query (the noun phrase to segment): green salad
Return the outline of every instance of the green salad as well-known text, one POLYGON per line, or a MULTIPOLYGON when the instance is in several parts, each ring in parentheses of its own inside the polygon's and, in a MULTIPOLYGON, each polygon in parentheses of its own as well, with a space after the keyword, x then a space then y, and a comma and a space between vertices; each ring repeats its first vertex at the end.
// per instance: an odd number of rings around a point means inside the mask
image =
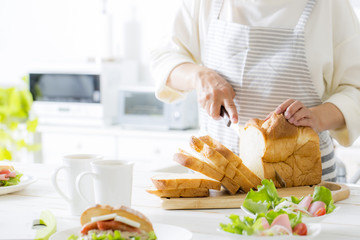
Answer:
MULTIPOLYGON (((223 231, 235 234, 246 235, 274 236, 283 235, 290 235, 294 234, 301 235, 307 235, 307 230, 301 234, 295 232, 298 226, 302 225, 302 217, 300 213, 290 213, 290 214, 283 210, 277 211, 279 212, 271 211, 266 213, 262 213, 258 214, 254 218, 246 216, 241 217, 233 214, 229 216, 231 223, 225 224, 220 222, 220 226, 223 231), (280 224, 276 222, 276 219, 279 219, 286 215, 287 217, 280 224)), ((303 226, 306 228, 306 225, 303 226)))
POLYGON ((0 169, 0 187, 4 187, 16 185, 20 183, 20 179, 23 175, 23 174, 16 171, 14 169, 12 166, 1 166, 0 169))
POLYGON ((283 198, 279 197, 278 193, 273 182, 265 179, 266 180, 262 180, 262 185, 258 187, 258 191, 251 190, 248 192, 246 197, 243 203, 243 207, 247 210, 254 214, 266 213, 271 210, 277 211, 284 210, 289 213, 294 212, 300 212, 309 216, 320 216, 324 214, 329 214, 336 208, 332 198, 331 191, 327 188, 323 186, 316 186, 314 189, 314 193, 310 196, 305 196, 299 199, 299 198, 292 196, 283 198))

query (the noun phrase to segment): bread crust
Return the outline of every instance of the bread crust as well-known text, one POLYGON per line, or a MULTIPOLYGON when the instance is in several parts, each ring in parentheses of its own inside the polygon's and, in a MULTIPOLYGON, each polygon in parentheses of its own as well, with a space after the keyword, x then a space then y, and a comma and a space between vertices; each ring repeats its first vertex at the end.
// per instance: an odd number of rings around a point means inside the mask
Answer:
POLYGON ((199 139, 193 136, 192 135, 190 142, 190 146, 201 154, 207 159, 214 163, 217 167, 223 171, 225 176, 237 183, 243 191, 247 192, 251 189, 255 187, 236 167, 226 158, 215 149, 210 146, 199 139))
POLYGON ((148 188, 150 189, 145 190, 149 193, 156 195, 160 197, 169 198, 178 198, 183 197, 187 198, 192 197, 208 197, 209 195, 209 189, 207 188, 191 188, 181 189, 161 190, 153 188, 148 188))
POLYGON ((164 174, 161 174, 150 177, 155 187, 159 190, 173 190, 178 189, 199 188, 203 188, 219 190, 221 189, 221 183, 218 181, 208 177, 202 174, 194 173, 168 173, 164 174))
POLYGON ((213 178, 221 182, 221 183, 231 194, 235 194, 239 189, 240 185, 233 180, 227 177, 225 177, 225 174, 219 170, 219 169, 212 165, 207 162, 201 160, 185 152, 184 150, 180 149, 180 152, 175 154, 174 157, 174 161, 178 162, 184 166, 201 173, 211 178, 213 178))
POLYGON ((177 162, 183 166, 205 175, 216 180, 220 181, 224 178, 224 173, 222 173, 212 165, 209 164, 187 153, 183 150, 179 149, 180 153, 175 153, 173 157, 173 160, 177 162))
POLYGON ((265 143, 265 151, 261 159, 264 173, 264 178, 273 180, 278 188, 281 185, 276 181, 275 174, 276 170, 286 183, 287 187, 310 185, 317 184, 321 182, 322 171, 320 146, 318 134, 311 127, 297 127, 289 123, 282 114, 274 114, 267 121, 263 121, 256 119, 249 121, 246 125, 245 132, 247 128, 253 127, 259 130, 263 134, 265 143))
POLYGON ((233 152, 227 148, 222 144, 216 140, 207 135, 206 136, 202 136, 198 138, 208 145, 213 148, 226 158, 226 159, 238 169, 250 183, 250 187, 255 188, 259 185, 261 184, 261 179, 257 176, 250 170, 244 165, 240 157, 233 152))
POLYGON ((81 225, 85 225, 86 223, 90 222, 92 217, 105 215, 115 213, 119 216, 121 216, 140 223, 140 229, 145 231, 148 232, 154 231, 153 228, 152 224, 148 218, 137 210, 124 206, 116 207, 112 207, 108 205, 101 205, 97 205, 89 208, 83 212, 80 218, 81 225))
POLYGON ((4 170, 14 171, 15 170, 13 166, 11 165, 0 165, 0 169, 1 171, 4 170))

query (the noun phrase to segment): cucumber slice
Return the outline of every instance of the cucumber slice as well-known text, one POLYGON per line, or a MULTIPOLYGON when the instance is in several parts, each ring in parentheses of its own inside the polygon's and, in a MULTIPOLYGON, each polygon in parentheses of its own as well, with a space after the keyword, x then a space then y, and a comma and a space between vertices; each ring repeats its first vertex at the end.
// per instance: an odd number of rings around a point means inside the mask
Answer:
POLYGON ((35 237, 35 240, 48 240, 50 236, 56 232, 56 219, 54 215, 48 210, 45 210, 41 212, 40 217, 40 223, 47 226, 37 230, 35 237))

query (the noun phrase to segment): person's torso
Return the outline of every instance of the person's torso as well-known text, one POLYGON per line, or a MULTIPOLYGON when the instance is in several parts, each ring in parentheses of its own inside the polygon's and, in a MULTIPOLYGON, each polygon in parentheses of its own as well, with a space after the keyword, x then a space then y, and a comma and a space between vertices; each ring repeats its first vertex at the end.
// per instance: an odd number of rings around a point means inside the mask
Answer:
MULTIPOLYGON (((304 30, 307 22, 316 3, 315 0, 308 1, 294 28, 249 27, 238 23, 223 21, 220 17, 224 2, 219 0, 214 4, 211 16, 212 20, 209 27, 203 62, 206 66, 216 71, 232 85, 236 93, 234 101, 238 111, 240 124, 245 124, 250 118, 258 118, 263 119, 280 104, 287 99, 292 98, 303 102, 306 107, 311 107, 321 104, 321 100, 316 91, 310 73, 306 56, 305 35, 304 30)), ((226 128, 222 122, 213 120, 202 108, 200 112, 200 121, 201 131, 219 140, 237 154, 239 145, 237 134, 231 129, 226 128)), ((332 154, 333 147, 328 132, 323 132, 320 140, 325 154, 332 154)), ((332 162, 330 171, 333 177, 335 159, 330 159, 332 162)))

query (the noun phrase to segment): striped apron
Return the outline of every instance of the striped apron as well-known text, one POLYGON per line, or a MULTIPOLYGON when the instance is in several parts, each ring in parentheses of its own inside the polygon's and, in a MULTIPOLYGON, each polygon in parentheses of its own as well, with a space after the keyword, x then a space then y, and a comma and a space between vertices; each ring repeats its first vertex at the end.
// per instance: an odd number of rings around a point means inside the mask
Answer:
MULTIPOLYGON (((281 103, 290 97, 300 101, 307 107, 313 107, 322 103, 316 91, 312 81, 306 58, 305 35, 305 26, 317 0, 309 0, 297 24, 294 29, 279 28, 251 27, 235 23, 223 21, 218 18, 224 1, 220 0, 214 0, 211 12, 211 20, 206 40, 205 51, 202 61, 205 66, 214 70, 231 84, 236 93, 234 101, 238 111, 240 124, 245 124, 250 118, 258 118, 263 119, 281 103)), ((223 122, 214 120, 208 115, 204 109, 200 108, 200 134, 207 134, 220 141, 235 153, 239 154, 239 138, 232 128, 227 128, 223 122)), ((334 148, 333 143, 328 131, 319 133, 322 162, 322 180, 336 181, 334 148)))

